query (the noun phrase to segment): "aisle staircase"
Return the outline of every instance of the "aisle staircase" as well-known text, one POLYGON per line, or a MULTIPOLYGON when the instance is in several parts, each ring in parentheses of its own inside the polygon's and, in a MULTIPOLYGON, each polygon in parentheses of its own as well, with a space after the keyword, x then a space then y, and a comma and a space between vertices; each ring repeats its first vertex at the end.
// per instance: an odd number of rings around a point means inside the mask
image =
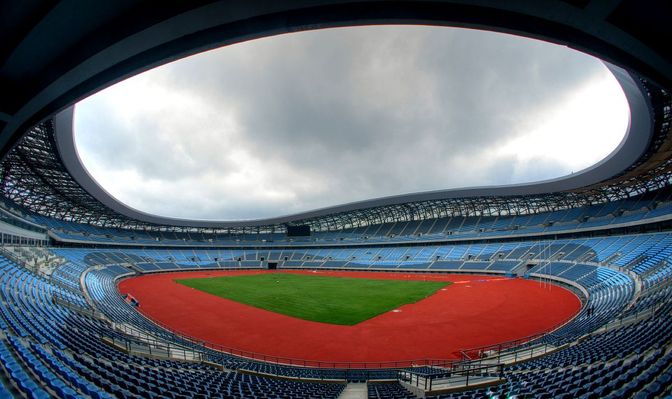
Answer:
POLYGON ((368 396, 367 385, 366 383, 349 383, 337 399, 367 399, 368 396))

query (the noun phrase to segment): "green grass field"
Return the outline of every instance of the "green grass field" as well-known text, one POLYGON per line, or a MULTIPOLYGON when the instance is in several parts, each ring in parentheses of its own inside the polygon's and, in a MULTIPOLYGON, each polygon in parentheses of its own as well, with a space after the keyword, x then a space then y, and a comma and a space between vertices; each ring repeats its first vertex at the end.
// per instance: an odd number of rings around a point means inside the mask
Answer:
POLYGON ((177 279, 178 283, 224 298, 263 309, 306 320, 341 325, 353 325, 399 307, 405 304, 414 303, 433 294, 439 289, 447 286, 450 282, 437 282, 365 279, 279 273, 262 274, 191 279, 177 279))

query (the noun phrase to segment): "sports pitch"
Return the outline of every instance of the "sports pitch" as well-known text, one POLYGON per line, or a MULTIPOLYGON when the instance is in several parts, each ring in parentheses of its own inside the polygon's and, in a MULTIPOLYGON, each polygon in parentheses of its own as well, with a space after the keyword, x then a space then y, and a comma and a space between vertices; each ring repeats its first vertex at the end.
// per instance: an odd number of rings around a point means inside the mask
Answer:
POLYGON ((406 304, 418 302, 451 283, 446 281, 438 282, 431 282, 407 280, 384 280, 281 273, 266 273, 262 274, 174 280, 178 283, 214 295, 258 308, 310 321, 341 325, 354 325, 406 304))

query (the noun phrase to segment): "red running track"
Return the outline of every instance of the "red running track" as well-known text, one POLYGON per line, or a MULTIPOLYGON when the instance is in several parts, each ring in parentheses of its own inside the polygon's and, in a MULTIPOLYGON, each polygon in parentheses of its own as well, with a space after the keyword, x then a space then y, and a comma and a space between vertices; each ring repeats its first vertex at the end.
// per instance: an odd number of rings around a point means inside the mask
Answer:
POLYGON ((460 350, 505 342, 544 332, 572 318, 580 309, 580 299, 570 291, 560 287, 528 280, 490 276, 431 274, 417 274, 341 271, 279 271, 283 273, 296 273, 365 278, 449 281, 455 282, 422 301, 400 307, 400 312, 388 312, 354 326, 343 326, 302 320, 245 305, 209 294, 175 283, 174 279, 262 273, 267 271, 205 271, 145 275, 121 281, 118 288, 122 294, 130 293, 138 299, 141 305, 138 309, 146 316, 188 336, 227 347, 276 357, 331 362, 385 362, 424 359, 460 359, 460 350))

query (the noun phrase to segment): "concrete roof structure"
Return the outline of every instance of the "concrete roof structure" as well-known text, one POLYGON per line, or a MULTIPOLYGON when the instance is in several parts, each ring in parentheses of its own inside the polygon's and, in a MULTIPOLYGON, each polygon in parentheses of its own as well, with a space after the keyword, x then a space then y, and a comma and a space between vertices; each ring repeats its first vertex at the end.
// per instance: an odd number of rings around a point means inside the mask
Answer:
MULTIPOLYGON (((198 1, 182 2, 118 1, 106 3, 75 1, 56 2, 35 0, 5 3, 0 6, 0 87, 0 154, 4 158, 5 181, 3 188, 6 197, 39 213, 47 204, 22 200, 10 171, 22 158, 11 154, 23 138, 36 129, 55 131, 54 159, 62 161, 61 177, 69 174, 84 193, 66 194, 45 176, 33 179, 84 207, 110 210, 106 219, 132 220, 135 226, 154 225, 223 229, 309 223, 318 228, 337 228, 365 219, 365 223, 438 217, 451 212, 465 214, 517 214, 570 206, 625 197, 668 184, 670 178, 654 179, 668 163, 669 106, 666 88, 672 87, 672 48, 665 45, 672 37, 668 22, 672 14, 672 4, 660 1, 641 2, 628 0, 606 2, 594 0, 493 1, 489 0, 402 2, 377 1, 293 0, 278 2, 248 1, 198 1), (72 140, 72 112, 68 109, 81 99, 105 87, 156 66, 209 49, 256 38, 295 31, 366 24, 422 24, 476 28, 515 34, 562 44, 593 55, 611 64, 610 68, 624 88, 631 110, 630 130, 617 150, 601 163, 569 177, 531 184, 436 191, 375 199, 265 220, 204 222, 157 217, 131 209, 108 196, 80 165, 72 140)), ((81 222, 100 224, 93 218, 81 222)), ((25 141, 22 152, 29 151, 25 141)))

